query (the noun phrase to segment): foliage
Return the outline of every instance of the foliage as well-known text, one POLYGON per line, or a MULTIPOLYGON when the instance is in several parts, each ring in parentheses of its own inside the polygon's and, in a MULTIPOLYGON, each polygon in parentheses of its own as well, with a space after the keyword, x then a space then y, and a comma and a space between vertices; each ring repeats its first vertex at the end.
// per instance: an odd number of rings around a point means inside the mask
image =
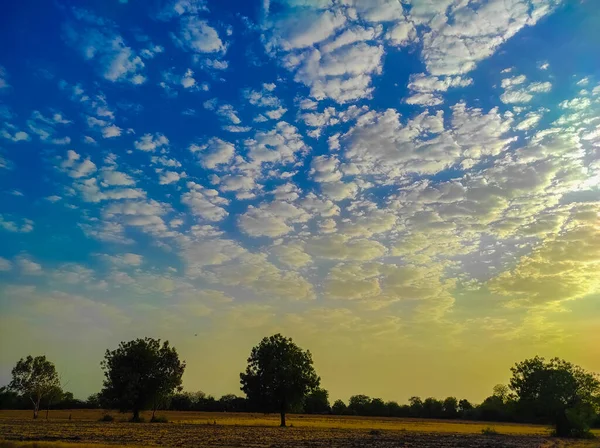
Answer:
POLYGON ((530 418, 537 418, 555 425, 555 435, 563 437, 581 437, 588 432, 597 411, 600 386, 597 376, 561 359, 554 358, 549 361, 537 356, 516 364, 511 370, 513 375, 510 381, 510 388, 516 395, 518 412, 530 418))
POLYGON ((141 410, 151 407, 155 411, 175 390, 180 390, 185 363, 180 361, 176 349, 166 341, 161 345, 160 340, 146 338, 121 343, 115 351, 106 350, 105 359, 101 364, 105 374, 104 387, 100 395, 122 411, 133 411, 133 420, 137 421, 141 410))
POLYGON ((303 412, 309 414, 326 414, 331 412, 331 408, 329 402, 328 391, 321 388, 317 388, 307 395, 304 401, 303 406, 303 412))
POLYGON ((60 388, 60 381, 55 367, 53 363, 47 360, 45 356, 38 356, 34 358, 31 355, 24 359, 20 359, 12 370, 12 380, 9 386, 10 389, 29 399, 33 405, 33 419, 37 418, 42 399, 55 395, 60 388))
POLYGON ((281 426, 285 426, 285 415, 291 407, 303 401, 305 397, 319 386, 320 379, 314 370, 312 356, 309 351, 304 351, 290 339, 278 334, 264 338, 251 352, 246 371, 240 374, 241 388, 251 402, 265 411, 279 411, 281 416, 281 426))
POLYGON ((331 411, 332 409, 332 414, 337 415, 341 415, 345 414, 347 410, 347 406, 346 405, 342 400, 338 399, 339 400, 336 400, 332 406, 331 411))
POLYGON ((498 433, 495 428, 491 427, 487 427, 481 430, 481 432, 482 434, 487 435, 494 435, 492 436, 498 435, 498 433))

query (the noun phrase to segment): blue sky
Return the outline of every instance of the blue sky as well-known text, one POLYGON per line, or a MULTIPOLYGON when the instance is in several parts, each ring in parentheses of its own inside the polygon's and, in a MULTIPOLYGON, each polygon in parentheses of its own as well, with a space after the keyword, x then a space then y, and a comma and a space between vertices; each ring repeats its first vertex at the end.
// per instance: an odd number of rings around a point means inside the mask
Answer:
POLYGON ((172 340, 188 363, 185 386, 217 394, 238 391, 237 376, 253 343, 270 332, 282 331, 313 351, 324 384, 336 399, 360 392, 404 401, 409 395, 459 395, 477 399, 506 376, 511 363, 535 353, 565 356, 591 369, 600 369, 590 330, 600 324, 598 271, 600 267, 600 119, 599 8, 593 1, 527 0, 294 0, 232 1, 168 0, 152 2, 110 0, 90 2, 15 2, 5 6, 0 22, 0 238, 0 379, 4 382, 18 357, 43 352, 56 361, 74 392, 82 397, 100 388, 99 362, 104 350, 127 338, 151 336, 172 340), (357 373, 341 380, 335 375, 341 365, 357 373), (398 388, 398 377, 411 383, 398 388))

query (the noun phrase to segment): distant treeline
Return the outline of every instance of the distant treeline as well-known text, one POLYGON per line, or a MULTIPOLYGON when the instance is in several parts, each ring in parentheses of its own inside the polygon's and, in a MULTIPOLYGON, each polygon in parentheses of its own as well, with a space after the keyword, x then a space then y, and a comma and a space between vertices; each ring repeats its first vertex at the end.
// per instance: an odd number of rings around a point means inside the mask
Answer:
MULTIPOLYGON (((482 421, 537 423, 548 423, 544 416, 521 415, 517 401, 509 395, 507 386, 499 385, 494 388, 494 393, 478 404, 471 404, 468 400, 451 397, 444 399, 411 397, 407 404, 400 404, 395 401, 388 401, 363 395, 352 395, 347 403, 339 399, 330 404, 327 390, 320 389, 307 396, 302 404, 291 409, 291 413, 302 414, 343 415, 382 417, 437 419, 456 419, 482 421)), ((176 393, 157 408, 164 410, 206 412, 263 412, 260 408, 253 405, 247 398, 229 394, 217 398, 200 391, 176 393)), ((42 408, 63 409, 111 409, 110 403, 103 403, 100 394, 93 394, 86 400, 75 399, 72 393, 66 392, 55 402, 42 402, 42 408)), ((4 387, 0 387, 0 410, 27 410, 31 408, 31 401, 4 387)), ((600 414, 593 420, 593 427, 600 428, 600 414)))
POLYGON ((240 373, 241 390, 246 396, 224 395, 218 399, 203 392, 184 392, 181 385, 186 363, 180 360, 177 351, 166 342, 149 338, 123 342, 113 351, 107 350, 102 365, 105 377, 102 390, 84 400, 76 400, 71 393, 64 391, 54 365, 43 356, 22 358, 12 371, 12 382, 6 387, 0 388, 0 409, 33 409, 33 418, 38 418, 39 412, 51 409, 113 409, 133 413, 132 421, 141 421, 140 411, 152 409, 152 422, 159 410, 219 412, 244 412, 279 413, 284 427, 286 413, 293 413, 441 419, 455 419, 552 424, 556 435, 571 437, 590 436, 589 427, 600 427, 600 381, 597 375, 558 358, 547 360, 538 356, 515 364, 509 384, 495 386, 490 396, 477 405, 451 396, 444 399, 412 397, 404 404, 363 395, 352 395, 347 402, 340 400, 330 403, 328 391, 322 388, 314 367, 311 353, 300 348, 290 339, 277 334, 263 339, 251 352, 245 372, 240 373))

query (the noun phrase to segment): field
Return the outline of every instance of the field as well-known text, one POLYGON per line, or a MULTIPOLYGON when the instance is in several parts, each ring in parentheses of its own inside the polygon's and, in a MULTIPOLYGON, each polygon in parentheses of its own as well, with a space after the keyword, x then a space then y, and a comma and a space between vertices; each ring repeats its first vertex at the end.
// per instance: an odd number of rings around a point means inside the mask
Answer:
MULTIPOLYGON (((47 422, 43 412, 37 421, 32 420, 30 411, 0 411, 0 448, 75 448, 125 445, 129 448, 137 446, 213 447, 230 448, 236 447, 265 448, 301 447, 306 448, 352 448, 366 446, 376 448, 417 447, 455 448, 462 447, 508 447, 579 448, 600 446, 597 441, 572 442, 548 438, 549 428, 541 426, 512 424, 411 419, 289 415, 287 428, 278 428, 278 416, 258 414, 167 412, 162 413, 171 423, 130 423, 126 421, 128 415, 113 413, 114 422, 98 422, 104 413, 98 410, 76 410, 72 411, 51 411, 47 422), (481 434, 484 428, 492 428, 497 434, 487 435, 481 434)), ((144 414, 145 419, 149 419, 149 414, 144 414)))

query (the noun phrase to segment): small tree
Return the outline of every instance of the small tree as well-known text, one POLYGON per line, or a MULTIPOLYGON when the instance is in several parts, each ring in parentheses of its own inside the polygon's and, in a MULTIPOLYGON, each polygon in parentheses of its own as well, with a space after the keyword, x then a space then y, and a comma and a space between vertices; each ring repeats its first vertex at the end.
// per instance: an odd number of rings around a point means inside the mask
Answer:
POLYGON ((46 421, 49 417, 49 410, 52 405, 63 400, 64 393, 62 389, 59 385, 56 385, 51 388, 46 395, 46 421))
POLYGON ((322 388, 318 388, 313 391, 305 398, 304 403, 304 412, 308 414, 322 414, 329 413, 331 410, 330 404, 329 404, 328 391, 322 388))
POLYGON ((527 416, 545 419, 555 426, 555 435, 563 437, 584 435, 588 431, 597 410, 600 387, 600 383, 597 376, 561 359, 555 358, 547 362, 542 357, 535 357, 516 364, 511 370, 513 375, 510 381, 510 387, 516 395, 519 412, 527 416))
POLYGON ((309 351, 304 351, 294 343, 291 338, 282 337, 281 333, 265 338, 256 346, 252 349, 246 370, 240 374, 241 390, 245 393, 252 404, 268 412, 277 410, 280 414, 282 427, 286 426, 285 416, 290 409, 303 401, 305 397, 319 386, 320 379, 314 370, 312 356, 309 351))
POLYGON ((338 399, 339 400, 336 400, 332 406, 332 414, 336 415, 340 415, 345 414, 347 410, 347 406, 346 405, 342 400, 338 399))
POLYGON ((24 359, 20 359, 12 370, 12 380, 9 386, 10 389, 29 399, 33 405, 33 418, 37 419, 41 401, 51 393, 56 387, 60 387, 60 381, 55 367, 53 363, 47 360, 45 356, 38 356, 34 358, 31 355, 24 359))
POLYGON ((155 410, 175 391, 181 389, 182 377, 185 367, 185 362, 180 362, 176 349, 166 341, 161 345, 160 340, 145 338, 127 342, 122 342, 117 349, 113 351, 107 350, 102 365, 105 374, 104 387, 100 395, 115 405, 123 412, 132 410, 134 422, 139 420, 139 414, 141 410, 151 407, 153 411, 153 419, 155 410))
POLYGON ((458 417, 459 405, 458 400, 454 397, 447 397, 443 403, 443 409, 444 417, 452 419, 458 417))

